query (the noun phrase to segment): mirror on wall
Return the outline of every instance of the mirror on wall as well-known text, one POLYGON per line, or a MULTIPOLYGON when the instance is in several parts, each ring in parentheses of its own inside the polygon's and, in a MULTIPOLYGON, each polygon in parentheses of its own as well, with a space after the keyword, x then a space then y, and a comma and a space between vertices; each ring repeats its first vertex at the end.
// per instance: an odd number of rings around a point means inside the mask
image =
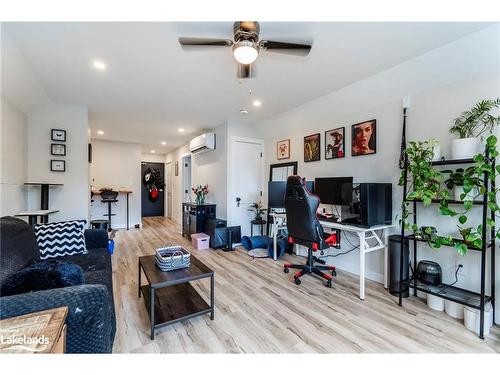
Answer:
POLYGON ((289 175, 297 175, 298 162, 290 162, 274 164, 270 164, 270 176, 269 181, 286 181, 289 175))

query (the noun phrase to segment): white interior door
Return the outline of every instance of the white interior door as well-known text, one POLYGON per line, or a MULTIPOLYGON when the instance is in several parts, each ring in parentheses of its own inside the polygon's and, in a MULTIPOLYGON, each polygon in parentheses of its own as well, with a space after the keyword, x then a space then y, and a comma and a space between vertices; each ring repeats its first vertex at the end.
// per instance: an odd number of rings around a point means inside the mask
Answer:
POLYGON ((254 219, 254 213, 249 210, 251 204, 262 200, 262 172, 263 174, 262 144, 239 140, 233 140, 231 147, 231 198, 229 207, 231 211, 231 225, 241 225, 242 236, 246 235, 250 236, 250 221, 254 219))
POLYGON ((172 185, 172 163, 168 163, 166 166, 166 191, 167 189, 166 209, 167 217, 171 219, 172 217, 173 192, 172 191, 173 186, 172 185))

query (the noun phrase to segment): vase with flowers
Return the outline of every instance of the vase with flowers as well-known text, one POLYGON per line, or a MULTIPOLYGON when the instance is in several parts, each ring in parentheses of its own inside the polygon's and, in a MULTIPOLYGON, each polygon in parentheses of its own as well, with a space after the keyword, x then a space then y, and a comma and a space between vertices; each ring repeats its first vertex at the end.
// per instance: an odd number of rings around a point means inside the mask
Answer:
POLYGON ((196 204, 200 205, 205 203, 205 198, 209 191, 208 186, 207 184, 203 186, 202 185, 198 185, 198 186, 192 188, 193 193, 196 195, 196 204))

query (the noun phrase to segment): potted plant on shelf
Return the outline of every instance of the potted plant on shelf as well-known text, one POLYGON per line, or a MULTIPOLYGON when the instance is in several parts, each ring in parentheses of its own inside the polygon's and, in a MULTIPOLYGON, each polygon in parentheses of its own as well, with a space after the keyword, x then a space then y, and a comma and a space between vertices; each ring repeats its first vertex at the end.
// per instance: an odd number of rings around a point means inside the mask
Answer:
POLYGON ((198 187, 193 187, 192 190, 193 192, 196 196, 196 204, 200 205, 205 203, 205 198, 209 191, 208 186, 207 184, 203 186, 201 185, 196 186, 198 187))
POLYGON ((250 205, 249 211, 253 211, 255 216, 254 220, 262 220, 262 216, 264 215, 267 210, 266 208, 263 208, 263 205, 261 201, 260 201, 250 205))
POLYGON ((450 175, 444 182, 448 189, 452 190, 454 193, 454 199, 457 201, 472 200, 476 199, 479 194, 478 188, 480 185, 480 180, 476 173, 475 167, 468 167, 467 169, 459 168, 455 170, 443 170, 441 173, 450 175), (466 189, 464 188, 464 184, 468 188, 466 189))
POLYGON ((460 138, 452 140, 452 159, 466 159, 471 158, 480 151, 481 141, 484 134, 491 134, 496 126, 500 125, 500 116, 494 116, 491 112, 500 106, 500 98, 495 99, 483 100, 479 102, 471 109, 463 112, 459 117, 454 120, 454 124, 450 127, 449 132, 460 138))

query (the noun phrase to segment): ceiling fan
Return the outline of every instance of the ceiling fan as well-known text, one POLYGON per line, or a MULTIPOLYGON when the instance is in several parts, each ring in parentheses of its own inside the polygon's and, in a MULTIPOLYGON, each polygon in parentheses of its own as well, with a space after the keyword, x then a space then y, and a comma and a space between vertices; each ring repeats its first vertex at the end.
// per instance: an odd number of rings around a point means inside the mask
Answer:
POLYGON ((179 37, 179 43, 183 46, 213 46, 232 47, 233 54, 238 64, 237 75, 238 78, 248 78, 255 75, 252 66, 260 52, 264 51, 305 56, 310 52, 313 45, 265 40, 259 40, 260 27, 258 22, 254 21, 239 21, 234 23, 233 28, 233 40, 229 39, 200 38, 184 37, 179 37))

